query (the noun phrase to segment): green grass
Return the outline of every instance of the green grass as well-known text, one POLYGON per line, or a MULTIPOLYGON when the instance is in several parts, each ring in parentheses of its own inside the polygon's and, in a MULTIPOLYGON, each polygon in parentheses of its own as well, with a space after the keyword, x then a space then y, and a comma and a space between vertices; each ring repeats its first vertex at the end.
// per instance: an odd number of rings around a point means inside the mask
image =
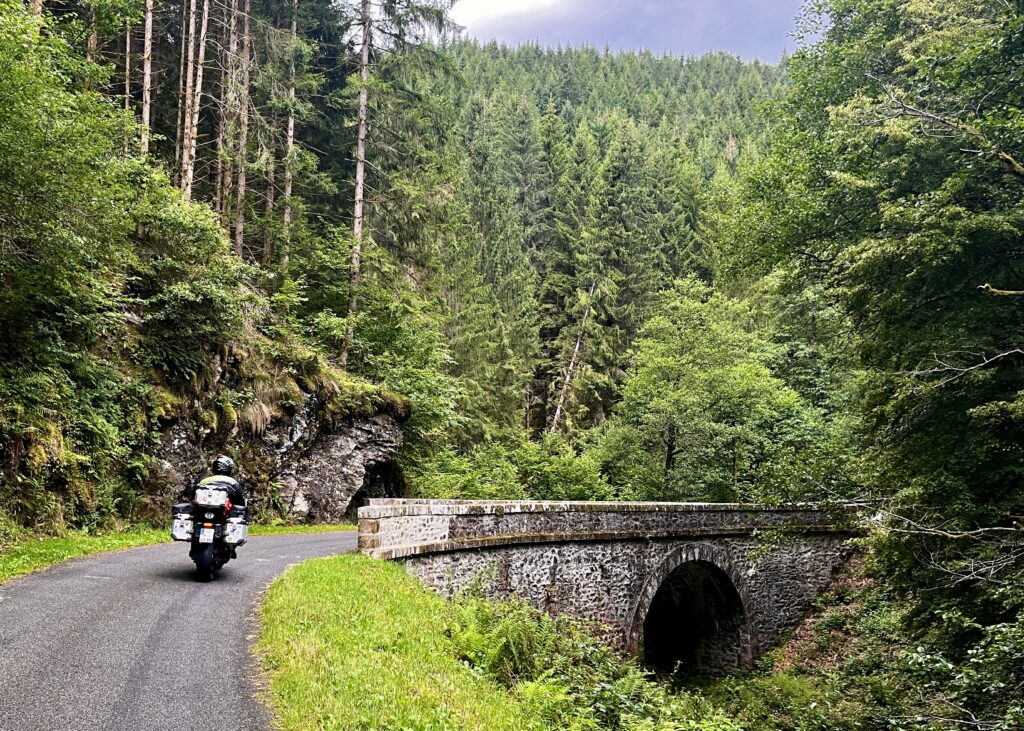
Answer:
MULTIPOLYGON (((0 540, 0 583, 27 574, 45 569, 63 561, 84 556, 170 541, 169 529, 157 529, 145 527, 135 527, 124 531, 98 534, 71 532, 55 537, 29 537, 22 533, 12 538, 10 544, 0 540)), ((250 532, 253 536, 268 535, 317 533, 355 530, 356 526, 349 524, 333 525, 252 525, 250 532)))
POLYGON ((351 523, 342 523, 340 524, 283 525, 254 525, 250 527, 250 535, 304 534, 334 532, 356 531, 358 526, 351 523))
POLYGON ((449 625, 449 608, 445 601, 426 590, 400 566, 351 555, 309 561, 294 567, 273 583, 263 608, 259 654, 270 677, 270 694, 280 727, 286 731, 355 731, 509 731, 538 727, 521 703, 509 693, 456 659, 445 630, 449 625))
POLYGON ((79 533, 69 533, 59 537, 48 537, 23 540, 4 548, 0 545, 0 583, 22 575, 41 570, 63 561, 87 555, 164 542, 169 540, 168 530, 148 528, 137 528, 128 531, 98 535, 79 533))

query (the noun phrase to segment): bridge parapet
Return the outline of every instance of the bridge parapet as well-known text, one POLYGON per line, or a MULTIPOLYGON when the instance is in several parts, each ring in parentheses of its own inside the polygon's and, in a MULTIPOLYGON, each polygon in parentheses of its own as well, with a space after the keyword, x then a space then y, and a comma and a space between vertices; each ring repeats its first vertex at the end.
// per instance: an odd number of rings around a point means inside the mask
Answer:
POLYGON ((368 556, 387 560, 470 549, 529 544, 711 537, 776 532, 829 533, 843 530, 834 513, 820 506, 806 504, 771 507, 748 504, 643 502, 461 501, 377 499, 359 510, 359 549, 368 556))

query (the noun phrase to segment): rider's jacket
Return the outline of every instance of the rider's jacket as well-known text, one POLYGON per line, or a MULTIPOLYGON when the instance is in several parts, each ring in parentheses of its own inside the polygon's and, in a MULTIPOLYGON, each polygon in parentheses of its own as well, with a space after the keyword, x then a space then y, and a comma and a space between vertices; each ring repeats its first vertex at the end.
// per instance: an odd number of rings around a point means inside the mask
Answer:
POLYGON ((244 493, 239 483, 233 477, 222 475, 211 475, 199 481, 191 490, 191 496, 194 496, 195 489, 200 488, 219 487, 227 489, 229 498, 234 505, 244 506, 246 503, 244 493))

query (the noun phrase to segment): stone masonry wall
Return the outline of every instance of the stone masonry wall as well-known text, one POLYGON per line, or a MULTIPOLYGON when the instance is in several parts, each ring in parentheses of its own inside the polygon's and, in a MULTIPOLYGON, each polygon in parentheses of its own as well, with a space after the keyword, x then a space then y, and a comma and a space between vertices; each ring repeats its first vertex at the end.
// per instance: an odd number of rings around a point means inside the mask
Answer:
POLYGON ((775 643, 800 620, 812 599, 829 583, 835 569, 846 559, 848 534, 825 511, 806 507, 768 509, 745 505, 650 503, 555 503, 424 501, 374 501, 360 512, 360 548, 368 555, 400 561, 426 585, 450 596, 476 583, 492 598, 520 597, 537 608, 555 614, 570 614, 607 624, 619 646, 634 651, 641 640, 644 618, 657 590, 673 569, 691 560, 714 564, 728 576, 743 601, 746 623, 743 646, 726 649, 737 667, 746 667, 761 650, 775 643))

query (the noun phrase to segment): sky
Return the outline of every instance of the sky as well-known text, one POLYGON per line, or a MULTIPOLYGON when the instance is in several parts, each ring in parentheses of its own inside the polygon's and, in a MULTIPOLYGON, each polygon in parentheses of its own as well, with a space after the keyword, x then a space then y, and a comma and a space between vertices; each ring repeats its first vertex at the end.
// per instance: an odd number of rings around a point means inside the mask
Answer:
POLYGON ((514 45, 535 40, 544 45, 576 45, 587 44, 615 49, 641 49, 685 55, 720 50, 732 52, 747 60, 777 61, 784 49, 793 50, 796 44, 789 36, 795 26, 794 20, 804 0, 457 0, 452 15, 456 22, 466 27, 468 34, 483 41, 494 39, 514 45))

